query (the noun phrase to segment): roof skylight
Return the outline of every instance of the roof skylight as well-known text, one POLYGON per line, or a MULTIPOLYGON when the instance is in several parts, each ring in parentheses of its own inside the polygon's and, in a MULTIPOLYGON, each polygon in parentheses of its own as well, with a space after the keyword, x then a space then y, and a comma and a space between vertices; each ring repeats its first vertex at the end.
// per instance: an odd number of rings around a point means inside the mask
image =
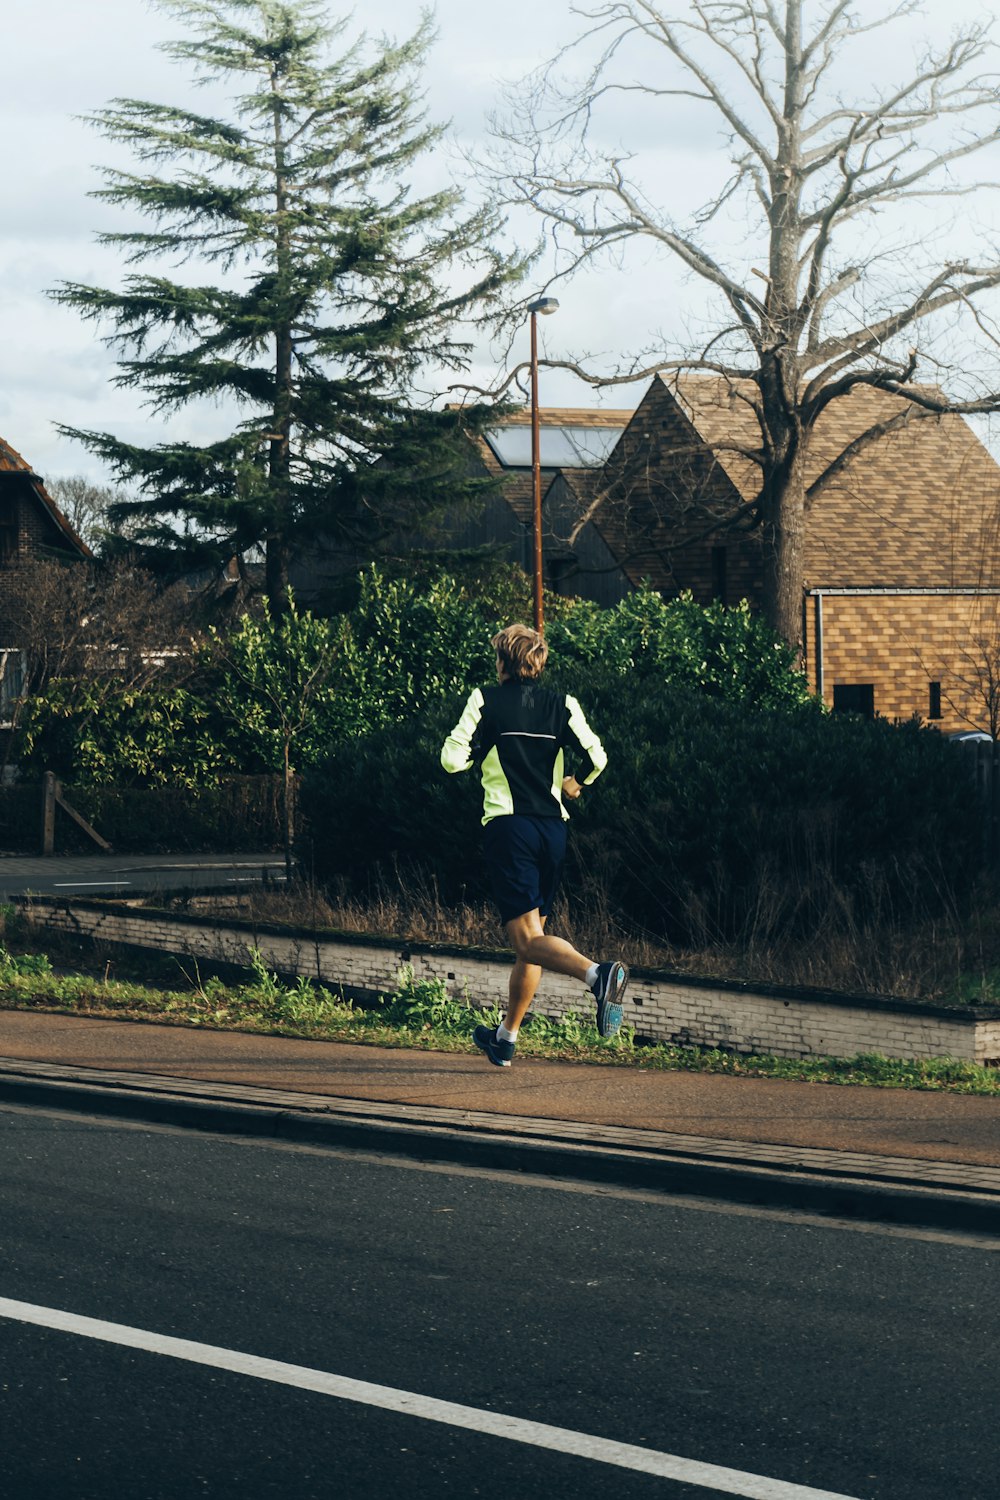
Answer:
MULTIPOLYGON (((540 432, 540 463, 545 468, 596 468, 604 463, 624 430, 623 423, 621 427, 542 426, 540 432)), ((532 436, 530 426, 518 424, 491 429, 484 433, 487 442, 499 461, 507 468, 529 468, 532 461, 532 436)))

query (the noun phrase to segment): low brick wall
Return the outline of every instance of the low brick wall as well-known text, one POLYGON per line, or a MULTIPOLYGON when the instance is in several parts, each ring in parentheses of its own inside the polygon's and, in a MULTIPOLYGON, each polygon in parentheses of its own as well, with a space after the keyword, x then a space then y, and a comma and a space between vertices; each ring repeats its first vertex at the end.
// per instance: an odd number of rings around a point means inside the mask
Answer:
MULTIPOLYGON (((1000 1008, 919 1005, 900 1000, 708 980, 660 971, 633 969, 625 1017, 645 1039, 797 1058, 877 1052, 896 1059, 948 1056, 977 1063, 1000 1062, 1000 1008)), ((305 975, 362 1000, 393 990, 402 965, 410 964, 417 978, 442 978, 453 995, 478 1007, 505 1003, 511 960, 509 954, 332 932, 320 933, 84 900, 31 897, 17 903, 21 914, 37 927, 110 944, 169 952, 198 959, 246 966, 250 949, 258 949, 267 967, 287 976, 305 975)), ((533 1008, 549 1018, 585 1011, 590 999, 581 983, 546 973, 533 1008)))

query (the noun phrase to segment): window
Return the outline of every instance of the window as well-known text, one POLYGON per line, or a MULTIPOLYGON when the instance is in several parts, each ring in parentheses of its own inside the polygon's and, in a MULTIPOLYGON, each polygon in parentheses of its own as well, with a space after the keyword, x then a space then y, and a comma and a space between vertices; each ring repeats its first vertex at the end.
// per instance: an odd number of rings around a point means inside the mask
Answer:
POLYGON ((713 546, 711 550, 712 596, 714 600, 724 605, 728 603, 727 594, 727 548, 723 546, 713 546))
POLYGON ((935 720, 942 718, 941 701, 941 681, 930 681, 929 686, 929 698, 928 719, 935 720))
POLYGON ((833 708, 835 712, 849 712, 859 714, 866 718, 874 718, 874 684, 835 684, 833 708))
MULTIPOLYGON (((541 467, 559 468, 599 467, 604 463, 625 427, 598 428, 542 425, 539 434, 539 454, 541 467)), ((518 424, 489 430, 484 433, 487 442, 500 462, 506 467, 521 468, 530 467, 532 462, 532 438, 530 425, 518 424)))

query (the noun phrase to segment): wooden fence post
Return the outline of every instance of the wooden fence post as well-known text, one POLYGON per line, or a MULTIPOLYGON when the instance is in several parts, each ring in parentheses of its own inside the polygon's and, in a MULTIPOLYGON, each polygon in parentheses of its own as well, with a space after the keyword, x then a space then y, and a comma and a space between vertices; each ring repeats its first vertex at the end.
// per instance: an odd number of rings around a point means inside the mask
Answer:
POLYGON ((90 824, 81 814, 66 801, 62 794, 62 785, 52 772, 45 772, 43 780, 43 827, 42 852, 44 856, 52 856, 54 851, 55 815, 57 806, 61 807, 89 838, 106 852, 111 852, 111 846, 90 824))
POLYGON ((42 841, 42 856, 52 856, 54 852, 54 844, 56 801, 56 779, 54 773, 45 772, 43 778, 42 841))

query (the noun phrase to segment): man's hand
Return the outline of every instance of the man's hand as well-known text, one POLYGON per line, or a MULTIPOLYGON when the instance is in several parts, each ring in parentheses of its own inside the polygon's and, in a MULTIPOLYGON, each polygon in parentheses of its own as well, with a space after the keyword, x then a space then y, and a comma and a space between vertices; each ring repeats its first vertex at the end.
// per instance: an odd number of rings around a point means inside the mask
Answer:
POLYGON ((580 795, 583 788, 574 775, 568 775, 563 779, 562 786, 562 790, 563 796, 571 800, 577 799, 580 795))

